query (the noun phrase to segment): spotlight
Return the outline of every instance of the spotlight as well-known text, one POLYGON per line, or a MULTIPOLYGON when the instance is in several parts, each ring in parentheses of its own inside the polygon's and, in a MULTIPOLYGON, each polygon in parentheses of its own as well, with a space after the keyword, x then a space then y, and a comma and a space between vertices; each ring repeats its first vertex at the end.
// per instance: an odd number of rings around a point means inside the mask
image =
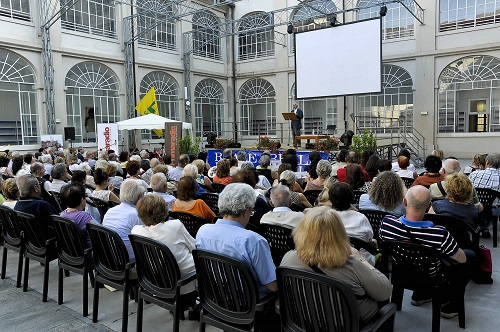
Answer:
POLYGON ((387 6, 385 5, 383 5, 380 10, 380 16, 382 17, 386 16, 387 12, 387 6))
POLYGON ((287 32, 288 34, 292 34, 294 30, 294 28, 292 24, 290 24, 292 23, 288 24, 287 28, 287 32))
POLYGON ((336 25, 337 17, 338 16, 334 13, 331 18, 330 21, 330 26, 332 26, 332 27, 336 25))

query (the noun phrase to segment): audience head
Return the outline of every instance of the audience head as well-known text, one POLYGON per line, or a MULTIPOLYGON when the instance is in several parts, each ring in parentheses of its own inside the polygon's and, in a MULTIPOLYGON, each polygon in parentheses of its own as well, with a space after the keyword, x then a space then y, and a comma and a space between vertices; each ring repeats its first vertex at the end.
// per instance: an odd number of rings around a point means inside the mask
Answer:
POLYGON ((465 174, 461 173, 456 173, 449 175, 445 178, 446 188, 446 197, 449 201, 457 203, 466 203, 472 201, 472 191, 473 187, 471 182, 465 174))
POLYGON ((24 163, 29 164, 31 164, 33 161, 33 154, 29 153, 28 153, 24 155, 23 158, 24 163))
POLYGON ((426 167, 427 172, 434 173, 439 173, 440 170, 442 166, 442 161, 439 157, 432 155, 428 155, 430 156, 427 156, 425 161, 424 164, 425 169, 426 167))
POLYGON ((61 156, 56 156, 54 160, 54 164, 64 164, 65 160, 65 158, 61 156))
POLYGON ((289 170, 286 170, 281 173, 279 181, 280 184, 285 185, 289 187, 296 181, 296 177, 295 173, 289 170))
POLYGON ((230 176, 230 161, 227 159, 221 159, 217 164, 216 176, 220 178, 224 178, 230 176))
POLYGON ((328 192, 328 195, 333 208, 339 211, 344 211, 349 210, 354 199, 354 193, 350 185, 346 183, 341 182, 333 183, 328 192))
POLYGON ((138 216, 141 220, 146 226, 152 226, 157 224, 168 220, 169 212, 168 205, 164 199, 160 195, 150 194, 145 196, 144 196, 138 201, 136 206, 138 214, 138 216))
POLYGON ((72 172, 72 175, 71 182, 78 182, 84 184, 85 184, 86 180, 86 172, 80 170, 76 170, 72 172))
POLYGON ((368 161, 371 156, 375 154, 374 153, 372 150, 365 150, 362 155, 362 160, 361 164, 365 166, 366 167, 368 161))
POLYGON ((420 185, 416 185, 408 189, 406 193, 404 201, 406 208, 407 216, 410 212, 413 213, 417 213, 423 216, 430 205, 431 198, 430 191, 425 187, 420 185))
POLYGON ((317 159, 321 159, 321 155, 319 151, 314 150, 309 153, 309 159, 312 163, 312 161, 317 159))
POLYGON ((203 160, 199 159, 195 159, 192 163, 197 169, 198 174, 203 174, 205 167, 205 162, 203 160))
POLYGON ((85 187, 80 183, 76 182, 69 184, 62 187, 60 193, 61 200, 63 204, 70 208, 76 208, 80 206, 80 205, 85 206, 86 198, 85 187))
POLYGON ((120 151, 119 157, 119 161, 122 162, 127 162, 129 158, 129 152, 127 151, 122 151, 121 153, 120 151))
POLYGON ((239 151, 237 154, 237 160, 240 161, 245 161, 246 159, 246 152, 242 151, 239 151))
POLYGON ((135 154, 129 157, 129 161, 136 161, 140 163, 141 161, 141 159, 139 155, 135 155, 135 154))
POLYGON ((111 161, 116 161, 117 157, 118 156, 114 153, 109 153, 108 156, 108 160, 111 161))
POLYGON ((432 155, 436 156, 441 160, 445 159, 444 158, 444 152, 442 150, 436 149, 438 150, 433 150, 431 154, 432 155))
POLYGON ((408 157, 404 156, 399 156, 397 160, 399 166, 401 170, 405 170, 409 167, 410 163, 410 159, 408 157))
POLYGON ((335 176, 331 176, 324 182, 322 191, 321 192, 318 196, 318 202, 321 203, 325 203, 330 201, 329 198, 329 190, 332 186, 332 185, 338 181, 336 177, 335 176))
POLYGON ((79 164, 78 168, 83 171, 87 173, 85 174, 90 174, 91 170, 91 168, 88 162, 83 162, 79 164))
MULTIPOLYGON (((9 163, 9 158, 4 154, 0 154, 0 167, 7 167, 9 163)), ((50 155, 49 156, 50 158, 50 155)))
POLYGON ((243 183, 232 183, 227 185, 219 196, 218 205, 220 213, 225 217, 230 216, 235 217, 239 217, 247 213, 248 215, 245 222, 248 222, 251 212, 255 205, 256 197, 254 189, 248 185, 243 183))
POLYGON ((499 169, 500 167, 500 154, 496 153, 490 153, 486 158, 486 167, 488 168, 492 168, 499 169))
POLYGON ((34 162, 36 163, 31 164, 30 169, 31 173, 35 176, 38 177, 42 177, 45 173, 45 168, 43 164, 39 162, 34 162))
POLYGON ((281 163, 278 168, 278 179, 282 172, 286 170, 290 170, 290 172, 292 168, 290 164, 286 163, 281 163))
POLYGON ((52 164, 53 162, 52 156, 49 154, 44 154, 43 156, 42 154, 41 161, 44 163, 52 164))
POLYGON ((223 158, 226 159, 232 159, 233 157, 232 150, 228 148, 226 148, 223 152, 223 158))
POLYGON ((377 163, 377 169, 379 173, 386 171, 391 171, 392 169, 392 165, 391 161, 390 161, 386 159, 380 159, 377 163))
POLYGON ((145 150, 141 150, 139 154, 142 159, 149 159, 149 152, 148 152, 145 150))
POLYGON ((144 195, 145 191, 144 187, 140 183, 140 182, 135 179, 127 179, 120 185, 120 202, 132 205, 136 205, 138 200, 144 195))
POLYGON ((316 167, 316 171, 319 178, 324 179, 326 179, 330 177, 332 169, 332 167, 330 163, 328 161, 321 159, 318 163, 316 167))
POLYGON ((349 151, 347 155, 346 156, 346 163, 349 164, 357 164, 359 163, 359 159, 357 153, 354 151, 349 151))
POLYGON ((172 164, 172 160, 170 155, 169 154, 165 154, 162 158, 164 163, 166 164, 164 165, 170 165, 172 164))
POLYGON ((475 154, 473 158, 473 165, 475 166, 480 168, 478 169, 484 169, 485 167, 487 154, 475 154))
POLYGON ((403 149, 399 151, 398 156, 398 157, 403 156, 407 157, 410 161, 411 157, 411 155, 410 151, 406 149, 403 149))
POLYGON ((283 185, 277 185, 271 190, 270 199, 274 207, 289 207, 291 203, 291 195, 290 191, 288 187, 283 185))
POLYGON ((267 169, 270 165, 270 163, 271 159, 270 159, 269 155, 263 154, 260 158, 259 160, 259 164, 261 168, 267 169))
POLYGON ((51 173, 51 177, 54 179, 58 179, 61 180, 65 177, 67 172, 66 165, 62 163, 56 163, 52 169, 51 173))
POLYGON ((127 162, 126 171, 129 176, 137 176, 139 173, 141 168, 140 166, 140 162, 135 160, 130 160, 127 162))
POLYGON ((161 172, 159 173, 155 173, 151 178, 150 185, 154 192, 166 193, 167 191, 167 178, 165 174, 161 172))
POLYGON ((442 167, 446 175, 449 175, 460 172, 461 167, 460 166, 459 162, 455 159, 452 159, 448 158, 442 162, 442 167))
POLYGON ((169 169, 167 165, 163 164, 158 164, 153 170, 153 172, 154 174, 159 173, 164 173, 168 178, 168 175, 169 169))
POLYGON ((198 175, 198 169, 195 165, 189 164, 188 164, 183 168, 182 175, 183 176, 188 176, 196 180, 196 179, 198 175))
POLYGON ((114 164, 110 164, 108 163, 104 169, 104 170, 108 175, 110 178, 116 176, 117 172, 117 166, 114 164))
POLYGON ((255 170, 255 168, 252 162, 248 161, 244 161, 240 166, 240 169, 243 170, 247 169, 248 170, 255 170))
POLYGON ((182 154, 179 158, 178 162, 178 166, 181 167, 183 167, 189 163, 189 155, 187 154, 182 154))
POLYGON ((341 220, 337 212, 330 208, 325 206, 311 208, 304 216, 296 228, 293 234, 295 244, 298 256, 305 265, 314 266, 324 269, 335 269, 344 266, 351 254, 351 248, 348 236, 341 220))
POLYGON ((207 157, 208 157, 208 153, 206 151, 202 151, 198 153, 197 159, 201 159, 202 161, 206 163, 207 157))
POLYGON ((369 193, 370 199, 374 204, 381 207, 387 211, 395 210, 400 204, 402 204, 406 189, 404 184, 400 177, 395 173, 391 171, 384 171, 379 174, 376 179, 372 182, 369 193))
POLYGON ((150 168, 153 169, 160 163, 158 159, 156 158, 152 158, 149 163, 150 164, 150 168))
MULTIPOLYGON (((282 162, 290 164, 291 168, 292 171, 295 172, 297 171, 298 163, 298 159, 296 155, 297 154, 289 154, 288 151, 286 155, 282 157, 282 162)), ((291 149, 294 151, 296 150, 291 149)))
POLYGON ((15 176, 17 173, 22 167, 24 163, 23 156, 19 156, 13 157, 12 162, 12 171, 15 176))
POLYGON ((240 169, 232 178, 232 183, 243 183, 247 184, 253 188, 255 188, 255 187, 258 182, 258 175, 255 170, 245 169, 240 169))
POLYGON ((197 189, 197 184, 195 180, 191 177, 183 176, 179 181, 177 187, 177 199, 181 200, 182 201, 189 201, 194 200, 196 195, 197 189))
POLYGON ((364 174, 361 168, 358 164, 348 164, 346 167, 346 182, 351 186, 353 190, 357 190, 363 187, 365 183, 364 174))
POLYGON ((370 156, 364 165, 366 171, 370 176, 372 179, 378 173, 378 169, 377 167, 379 160, 380 162, 380 158, 378 155, 374 154, 370 156))
POLYGON ((346 157, 348 152, 348 150, 344 149, 342 150, 338 153, 338 154, 336 158, 337 160, 337 162, 344 162, 346 161, 346 157))
POLYGON ((310 161, 310 164, 308 169, 309 177, 312 179, 317 179, 318 177, 317 169, 316 169, 318 164, 321 159, 314 159, 310 161))
POLYGON ((38 181, 36 177, 31 174, 25 174, 16 178, 16 182, 19 190, 20 196, 21 197, 40 197, 41 193, 41 189, 38 181))
POLYGON ((18 200, 20 195, 20 193, 18 187, 16 183, 16 179, 12 178, 9 178, 3 182, 2 192, 6 199, 14 200, 18 200))
POLYGON ((102 169, 99 168, 94 171, 94 181, 96 185, 106 185, 109 179, 109 177, 107 173, 102 169))
POLYGON ((76 154, 68 154, 66 158, 66 163, 67 165, 76 164, 78 162, 78 158, 77 158, 76 154))

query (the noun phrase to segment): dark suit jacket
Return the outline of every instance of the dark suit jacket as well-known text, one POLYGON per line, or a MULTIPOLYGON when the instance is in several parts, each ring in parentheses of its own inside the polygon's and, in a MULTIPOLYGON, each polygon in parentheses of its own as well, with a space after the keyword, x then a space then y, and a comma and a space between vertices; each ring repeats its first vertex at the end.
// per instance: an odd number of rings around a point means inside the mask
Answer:
MULTIPOLYGON (((303 117, 303 111, 297 107, 296 112, 295 112, 299 120, 292 120, 291 123, 291 127, 294 128, 300 129, 302 128, 302 124, 301 120, 303 117)), ((293 110, 292 111, 293 113, 293 110)))

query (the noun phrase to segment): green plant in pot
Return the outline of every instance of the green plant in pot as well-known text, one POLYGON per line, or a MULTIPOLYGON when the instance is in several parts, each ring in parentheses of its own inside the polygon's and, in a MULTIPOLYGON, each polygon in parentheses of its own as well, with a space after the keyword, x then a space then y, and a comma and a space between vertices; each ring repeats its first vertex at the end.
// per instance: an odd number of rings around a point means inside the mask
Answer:
POLYGON ((377 141, 372 132, 370 132, 366 129, 365 128, 361 134, 362 135, 354 135, 352 139, 352 144, 349 149, 352 151, 354 151, 360 156, 362 155, 364 151, 369 150, 376 152, 377 145, 377 141))

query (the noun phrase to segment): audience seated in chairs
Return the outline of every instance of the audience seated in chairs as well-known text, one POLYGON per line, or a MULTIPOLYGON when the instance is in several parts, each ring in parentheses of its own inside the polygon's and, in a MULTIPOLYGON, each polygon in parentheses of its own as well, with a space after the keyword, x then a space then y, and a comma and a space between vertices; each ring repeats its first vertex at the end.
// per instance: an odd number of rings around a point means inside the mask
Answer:
POLYGON ((217 164, 216 174, 213 178, 213 183, 221 184, 226 185, 232 182, 232 178, 230 175, 230 163, 229 159, 221 159, 217 164))
POLYGON ((31 174, 35 176, 38 180, 42 190, 42 199, 49 201, 50 197, 50 195, 49 191, 51 191, 50 186, 51 188, 51 183, 48 179, 44 178, 45 170, 45 168, 43 164, 38 162, 36 162, 31 165, 30 170, 31 168, 31 174))
POLYGON ((468 166, 464 168, 464 174, 469 175, 473 172, 477 170, 483 170, 485 169, 486 161, 487 154, 475 154, 473 157, 471 166, 468 166))
POLYGON ((153 190, 152 194, 158 195, 164 199, 168 206, 169 211, 172 211, 173 203, 175 202, 176 198, 168 193, 167 194, 168 187, 166 175, 163 173, 154 173, 151 179, 151 186, 153 190))
POLYGON ((398 163, 399 168, 395 173, 401 177, 404 178, 409 178, 414 179, 418 176, 416 172, 409 169, 410 165, 411 166, 409 157, 403 156, 399 156, 397 160, 397 165, 398 163))
MULTIPOLYGON (((500 174, 500 154, 496 153, 491 153, 486 157, 485 166, 485 170, 477 170, 471 173, 469 177, 472 183, 475 188, 482 188, 491 189, 500 193, 500 181, 498 181, 500 174)), ((500 215, 499 200, 497 197, 493 204, 492 215, 496 216, 500 215)))
POLYGON ((179 157, 178 164, 179 165, 175 167, 168 171, 168 179, 172 181, 179 182, 182 176, 182 172, 184 167, 188 164, 189 164, 189 156, 186 154, 184 154, 179 157))
POLYGON ((370 178, 368 174, 362 165, 358 165, 359 163, 359 158, 356 152, 354 151, 349 151, 346 156, 345 158, 346 164, 346 166, 337 170, 337 177, 340 182, 346 182, 347 175, 347 171, 346 167, 353 164, 360 166, 364 177, 364 182, 369 182, 370 178))
MULTIPOLYGON (((351 203, 354 197, 354 193, 352 189, 348 184, 342 182, 338 182, 333 184, 329 190, 329 197, 333 208, 337 213, 341 220, 348 235, 348 236, 358 238, 368 243, 374 236, 372 228, 366 216, 352 209, 351 203)), ((374 265, 375 261, 374 257, 368 252, 363 250, 362 253, 363 257, 373 265, 374 265)))
POLYGON ((109 181, 109 184, 114 186, 114 188, 119 190, 121 185, 123 182, 123 178, 121 175, 117 175, 118 169, 116 165, 111 163, 108 163, 105 168, 104 171, 108 174, 109 178, 108 183, 109 181))
POLYGON ((14 210, 24 212, 33 215, 37 220, 48 221, 48 217, 54 214, 58 214, 58 211, 49 203, 41 199, 41 187, 36 177, 30 174, 25 174, 17 178, 17 183, 20 195, 20 200, 15 204, 14 210))
POLYGON ((313 207, 302 193, 293 191, 294 186, 295 188, 296 180, 296 176, 294 172, 290 170, 286 170, 281 173, 279 183, 286 186, 290 188, 291 192, 291 196, 292 204, 294 204, 299 205, 303 207, 308 208, 313 207))
POLYGON ((377 176, 379 172, 378 167, 378 163, 381 159, 379 155, 373 154, 372 154, 364 164, 363 164, 368 175, 369 175, 371 182, 377 176))
MULTIPOLYGON (((145 225, 138 225, 134 226, 131 232, 132 234, 144 236, 160 242, 164 244, 170 249, 176 260, 182 277, 195 271, 194 263, 192 253, 195 244, 194 239, 187 231, 183 224, 178 219, 168 220, 169 214, 168 206, 162 197, 155 194, 150 194, 141 198, 137 204, 137 208, 138 216, 145 225)), ((195 290, 195 282, 193 281, 181 288, 181 296, 184 300, 181 300, 186 308, 192 308, 194 307, 197 294, 195 290)))
POLYGON ((141 175, 141 177, 146 183, 150 184, 151 178, 154 173, 154 168, 161 163, 160 162, 157 158, 152 158, 151 160, 145 159, 144 158, 141 162, 141 168, 146 171, 141 175), (143 162, 147 162, 148 167, 145 168, 143 162))
MULTIPOLYGON (((380 241, 404 241, 427 246, 436 250, 445 256, 450 258, 458 264, 451 264, 445 278, 449 281, 449 287, 442 288, 444 299, 440 302, 444 304, 450 302, 441 308, 441 316, 447 318, 451 318, 458 315, 460 299, 458 297, 464 295, 460 290, 465 288, 469 281, 476 259, 475 253, 467 249, 462 250, 457 243, 445 228, 423 220, 426 210, 430 205, 430 192, 424 187, 419 185, 413 187, 408 190, 405 196, 404 203, 406 207, 406 215, 399 218, 391 216, 386 216, 383 221, 380 230, 380 241)), ((412 297, 412 305, 418 306, 431 301, 432 297, 428 290, 424 289, 414 290, 412 297)))
POLYGON ((337 178, 334 176, 330 176, 324 183, 323 189, 319 194, 316 201, 316 205, 322 205, 331 206, 331 202, 329 198, 329 190, 334 183, 338 182, 337 178))
POLYGON ((345 183, 349 184, 353 190, 356 190, 364 192, 368 192, 370 186, 370 182, 367 182, 363 173, 363 170, 360 165, 354 164, 350 164, 345 168, 346 172, 346 179, 345 183))
POLYGON ((412 185, 412 187, 417 185, 421 185, 429 188, 431 184, 443 181, 444 179, 444 175, 440 173, 442 165, 442 161, 438 156, 430 155, 425 158, 424 166, 428 172, 416 178, 412 185))
POLYGON ((5 199, 5 201, 1 204, 12 209, 13 210, 19 198, 20 194, 16 183, 16 179, 12 178, 3 181, 2 192, 5 199))
POLYGON ((385 301, 390 297, 392 289, 390 282, 383 274, 363 259, 357 250, 351 247, 348 236, 338 212, 324 206, 310 209, 296 228, 294 235, 296 250, 288 252, 281 261, 281 266, 300 268, 306 270, 312 270, 343 281, 352 289, 358 300, 362 323, 366 322, 376 315, 378 311, 377 301, 385 301))
POLYGON ((143 225, 142 221, 139 218, 137 212, 136 205, 139 199, 144 196, 145 190, 135 179, 128 179, 123 182, 121 191, 120 204, 108 210, 103 219, 103 226, 116 232, 120 237, 124 243, 129 255, 130 260, 131 262, 135 261, 135 256, 128 237, 133 227, 137 225, 143 225))
MULTIPOLYGON (((398 155, 398 159, 402 156, 406 157, 408 160, 409 162, 411 159, 411 155, 408 149, 403 149, 399 151, 398 155)), ((399 171, 401 169, 399 165, 398 161, 392 163, 392 171, 395 172, 399 171)), ((406 170, 417 173, 414 165, 410 163, 406 170)))
POLYGON ((344 149, 338 153, 336 158, 336 162, 332 167, 332 171, 331 176, 336 176, 338 175, 337 171, 340 169, 344 168, 347 166, 346 161, 346 157, 348 153, 348 150, 344 149))
POLYGON ((195 215, 204 219, 208 223, 212 223, 214 218, 215 218, 215 214, 208 206, 204 201, 200 199, 196 199, 196 195, 197 183, 192 177, 186 176, 180 179, 178 183, 177 198, 173 204, 172 208, 172 212, 180 212, 189 213, 195 215))
POLYGON ((259 164, 256 168, 258 175, 262 175, 263 176, 267 179, 270 184, 274 181, 273 174, 277 173, 271 170, 270 162, 271 164, 271 159, 269 154, 262 154, 262 155, 259 160, 259 164))
POLYGON ((51 172, 51 175, 52 181, 50 185, 50 191, 60 192, 61 188, 68 183, 65 182, 67 173, 66 165, 62 163, 56 163, 53 168, 51 172))
POLYGON ((140 166, 140 162, 135 160, 130 160, 127 164, 127 166, 126 171, 130 179, 135 179, 146 191, 149 186, 145 181, 141 179, 140 174, 141 169, 140 166))
POLYGON ((120 203, 120 199, 113 193, 114 185, 109 184, 109 178, 107 173, 103 169, 99 168, 94 171, 94 181, 96 185, 95 189, 90 196, 103 200, 105 202, 112 201, 120 203))
POLYGON ((197 170, 197 174, 196 181, 198 184, 203 185, 208 188, 211 189, 212 182, 209 177, 204 175, 205 167, 205 163, 203 160, 199 159, 195 159, 192 163, 192 165, 196 166, 197 170))
MULTIPOLYGON (((1 154, 0 157, 0 175, 5 176, 13 177, 14 175, 10 169, 8 167, 9 161, 10 161, 8 157, 4 154, 1 154)), ((49 160, 52 162, 52 159, 49 160)))
POLYGON ((319 160, 316 167, 317 178, 307 182, 304 191, 313 190, 322 190, 323 188, 324 182, 330 177, 332 169, 331 165, 328 161, 324 160, 319 160))
POLYGON ((406 189, 400 177, 391 171, 384 171, 378 175, 376 179, 372 183, 368 194, 361 195, 359 203, 359 210, 377 210, 387 212, 396 216, 400 216, 405 214, 405 207, 403 203, 403 200, 406 189))
POLYGON ((433 202, 430 211, 428 212, 440 214, 456 218, 466 222, 470 225, 474 227, 476 226, 479 213, 478 208, 472 204, 472 183, 466 175, 462 173, 456 173, 446 176, 445 181, 446 187, 446 198, 442 200, 437 200, 433 202))
POLYGON ((292 211, 289 207, 291 204, 291 195, 290 191, 288 187, 283 185, 278 185, 273 188, 271 194, 270 205, 274 207, 273 210, 264 214, 260 220, 260 224, 268 224, 286 227, 289 228, 295 228, 301 219, 305 215, 301 212, 296 212, 292 211))
POLYGON ((207 192, 201 185, 197 180, 198 176, 198 169, 195 165, 189 164, 184 167, 182 174, 183 177, 188 176, 194 179, 196 183, 197 190, 196 191, 196 197, 200 197, 203 194, 207 192))

